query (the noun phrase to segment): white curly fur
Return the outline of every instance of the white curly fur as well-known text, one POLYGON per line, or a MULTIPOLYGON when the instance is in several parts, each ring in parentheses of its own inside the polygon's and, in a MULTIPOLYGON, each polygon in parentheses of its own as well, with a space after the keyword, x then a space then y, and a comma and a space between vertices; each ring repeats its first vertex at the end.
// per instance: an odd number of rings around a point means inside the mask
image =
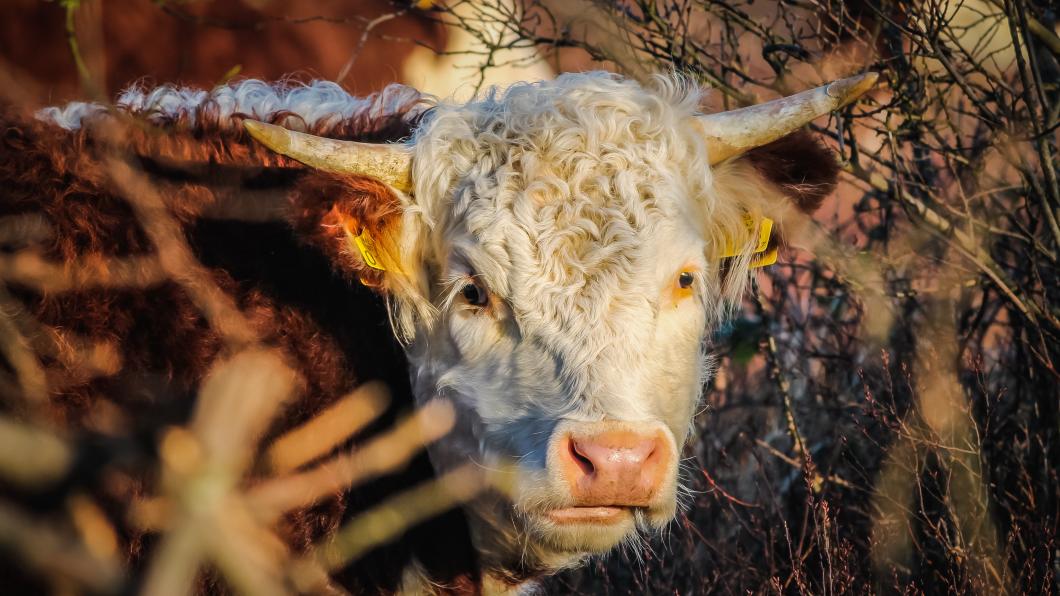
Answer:
MULTIPOLYGON (((711 361, 706 351, 707 335, 740 298, 747 284, 750 240, 742 222, 744 212, 783 220, 786 200, 749 165, 738 161, 711 169, 703 141, 688 122, 695 116, 703 91, 680 77, 659 77, 650 88, 608 73, 566 74, 553 81, 518 85, 463 105, 439 105, 415 135, 414 192, 406 198, 400 255, 403 281, 395 298, 398 325, 412 340, 408 347, 418 399, 447 395, 459 405, 463 427, 434 448, 432 455, 441 467, 470 458, 490 466, 515 461, 519 471, 512 505, 480 502, 474 510, 479 526, 491 528, 478 538, 488 563, 559 567, 633 538, 634 522, 616 528, 559 529, 543 521, 542 512, 571 504, 566 487, 547 462, 550 446, 569 424, 620 420, 664 430, 676 451, 687 437, 711 361), (490 307, 476 311, 452 296, 473 277, 491 291, 490 307), (723 279, 718 256, 727 238, 747 239, 744 251, 723 279), (681 271, 695 273, 694 295, 675 299, 675 280, 681 271)), ((635 518, 642 528, 662 528, 675 514, 677 458, 669 478, 660 489, 658 503, 635 518)))
MULTIPOLYGON (((172 85, 153 87, 134 85, 120 93, 115 103, 116 109, 159 123, 185 119, 189 128, 199 126, 203 111, 209 109, 212 118, 224 129, 234 129, 242 124, 237 115, 249 116, 256 120, 271 121, 274 114, 289 112, 297 117, 287 119, 285 125, 293 129, 327 129, 344 120, 366 113, 379 116, 395 113, 396 109, 423 99, 414 88, 396 84, 390 86, 377 96, 354 97, 334 82, 317 80, 304 84, 291 81, 272 83, 248 78, 208 90, 172 85)), ((71 131, 79 129, 87 122, 108 112, 108 107, 99 103, 72 102, 62 107, 46 107, 37 112, 37 118, 71 131)))

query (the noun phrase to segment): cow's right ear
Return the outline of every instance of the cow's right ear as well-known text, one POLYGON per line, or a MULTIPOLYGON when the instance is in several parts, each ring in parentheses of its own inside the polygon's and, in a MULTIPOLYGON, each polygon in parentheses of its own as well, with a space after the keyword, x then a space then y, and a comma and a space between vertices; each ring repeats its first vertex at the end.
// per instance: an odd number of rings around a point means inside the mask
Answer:
POLYGON ((372 144, 321 137, 290 130, 276 125, 246 119, 243 125, 251 137, 272 150, 309 166, 311 170, 295 191, 290 215, 292 224, 302 237, 319 246, 339 269, 352 275, 368 286, 393 290, 403 284, 398 247, 401 207, 397 192, 411 192, 412 148, 401 144, 372 144))
POLYGON ((401 275, 399 243, 402 210, 400 199, 388 185, 372 178, 315 171, 310 171, 296 187, 291 197, 290 223, 300 238, 318 247, 338 270, 358 280, 365 285, 385 291, 396 289, 396 277, 401 275))

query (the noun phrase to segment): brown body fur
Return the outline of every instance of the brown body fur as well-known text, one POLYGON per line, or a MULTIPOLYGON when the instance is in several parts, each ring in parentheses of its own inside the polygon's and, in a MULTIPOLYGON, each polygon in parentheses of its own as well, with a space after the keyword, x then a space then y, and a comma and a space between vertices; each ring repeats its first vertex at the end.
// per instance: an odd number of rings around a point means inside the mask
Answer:
MULTIPOLYGON (((154 249, 127 202, 115 188, 106 161, 117 157, 148 174, 215 283, 232 297, 264 344, 279 348, 303 379, 300 396, 279 416, 264 441, 296 426, 363 382, 380 378, 390 386, 395 404, 366 434, 380 431, 411 406, 406 361, 389 328, 383 299, 356 281, 372 276, 350 252, 335 218, 353 218, 365 226, 384 225, 396 201, 385 186, 371 180, 340 178, 314 172, 256 146, 237 128, 206 117, 195 131, 176 121, 157 128, 129 118, 103 118, 73 133, 40 122, 11 107, 0 110, 0 218, 30 214, 44 216, 52 233, 32 249, 46 261, 61 264, 151 256, 154 249), (204 213, 241 194, 279 201, 278 221, 238 221, 203 218, 204 213)), ((103 487, 99 472, 115 458, 130 454, 100 453, 101 461, 86 462, 52 495, 11 493, 34 508, 47 508, 74 484, 98 494, 119 532, 133 571, 141 570, 152 537, 128 528, 123 509, 146 484, 136 470, 148 470, 157 430, 187 419, 199 384, 225 346, 182 287, 171 281, 130 288, 94 287, 90 280, 60 292, 34 284, 11 284, 9 289, 55 343, 79 341, 115 347, 120 367, 88 374, 71 359, 45 359, 50 391, 49 418, 80 440, 117 444, 134 452, 133 483, 117 494, 103 487), (100 408, 121 412, 131 424, 116 438, 96 422, 100 408)), ((474 585, 473 560, 461 514, 453 513, 410 532, 400 543, 382 547, 339 574, 341 582, 355 591, 396 590, 402 569, 415 556, 436 580, 466 589, 474 585), (452 538, 442 549, 430 549, 433 536, 452 538)), ((279 528, 292 549, 302 550, 333 531, 346 518, 391 494, 432 476, 426 457, 419 457, 408 469, 355 493, 338 494, 322 504, 288 515, 279 528)), ((363 140, 395 140, 408 135, 414 122, 404 117, 411 107, 379 119, 366 114, 313 133, 363 140)), ((34 581, 9 568, 2 573, 17 585, 34 581)), ((17 401, 4 398, 5 410, 17 401)))

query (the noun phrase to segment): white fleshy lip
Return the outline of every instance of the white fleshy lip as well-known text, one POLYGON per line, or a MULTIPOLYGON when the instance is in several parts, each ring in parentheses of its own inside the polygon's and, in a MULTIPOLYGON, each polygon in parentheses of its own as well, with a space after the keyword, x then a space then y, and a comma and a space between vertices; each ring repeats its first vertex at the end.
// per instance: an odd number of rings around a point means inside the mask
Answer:
POLYGON ((629 508, 616 506, 590 506, 588 507, 571 507, 551 510, 545 513, 545 517, 556 524, 563 525, 588 524, 599 525, 613 525, 632 513, 629 508))

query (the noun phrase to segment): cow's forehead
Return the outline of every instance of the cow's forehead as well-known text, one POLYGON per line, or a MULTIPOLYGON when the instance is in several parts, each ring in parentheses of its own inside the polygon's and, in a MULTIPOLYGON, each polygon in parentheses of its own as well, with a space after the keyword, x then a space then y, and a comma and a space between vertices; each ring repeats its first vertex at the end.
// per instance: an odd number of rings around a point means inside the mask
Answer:
POLYGON ((638 285, 656 282, 645 270, 654 270, 669 241, 689 239, 690 199, 711 184, 702 146, 688 133, 687 119, 695 112, 700 96, 696 88, 669 80, 652 89, 602 73, 565 75, 551 82, 517 86, 503 94, 462 106, 440 106, 417 136, 416 179, 432 182, 416 190, 445 238, 465 237, 497 264, 505 290, 513 300, 547 301, 559 311, 580 312, 590 303, 613 300, 619 294, 639 291, 638 285))

